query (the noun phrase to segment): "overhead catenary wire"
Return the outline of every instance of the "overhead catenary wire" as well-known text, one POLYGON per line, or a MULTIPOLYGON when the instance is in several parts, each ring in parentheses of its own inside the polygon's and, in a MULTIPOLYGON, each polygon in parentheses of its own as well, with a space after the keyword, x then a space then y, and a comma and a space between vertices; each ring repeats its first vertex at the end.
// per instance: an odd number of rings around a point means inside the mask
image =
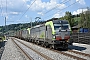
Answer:
MULTIPOLYGON (((62 5, 57 5, 55 6, 49 10, 42 14, 45 14, 46 14, 51 11, 55 9, 60 6, 62 5)), ((70 1, 71 0, 63 0, 63 1, 58 4, 64 4, 70 1)), ((45 15, 41 15, 43 16, 45 15)))
MULTIPOLYGON (((60 6, 62 5, 57 5, 48 11, 43 14, 46 14, 51 11, 59 7, 60 6)), ((65 1, 65 0, 59 4, 64 4, 69 2, 70 0, 65 1)))
POLYGON ((27 21, 6 21, 9 22, 29 22, 27 21))
POLYGON ((1 14, 2 12, 2 0, 1 1, 1 6, 0 4, 1 14))
POLYGON ((1 11, 1 15, 4 19, 3 13, 3 9, 2 5, 3 7, 2 1, 3 0, 1 0, 1 4, 0 7, 1 11))
POLYGON ((6 26, 7 14, 7 0, 6 1, 6 11, 5 22, 5 31, 7 31, 6 28, 7 30, 6 26))
POLYGON ((21 9, 22 11, 23 6, 24 8, 25 3, 26 2, 24 2, 21 7, 22 7, 21 9))
MULTIPOLYGON (((21 7, 22 7, 21 10, 22 10, 24 6, 25 4, 25 2, 24 2, 21 7)), ((16 22, 14 21, 6 21, 9 22, 16 22)), ((17 17, 19 15, 18 13, 17 17)), ((24 11, 22 11, 22 12, 23 12, 24 11)), ((20 21, 19 20, 19 22, 20 22, 20 21)))
MULTIPOLYGON (((21 10, 22 10, 24 6, 25 4, 25 2, 24 2, 21 7, 22 7, 21 10)), ((19 15, 18 13, 17 17, 19 15)), ((22 11, 22 12, 23 12, 24 11, 22 11)))
POLYGON ((25 14, 29 9, 35 2, 37 0, 34 0, 28 8, 19 19, 20 20, 25 14))
MULTIPOLYGON (((79 0, 75 2, 62 9, 58 11, 54 12, 56 13, 61 11, 77 3, 78 1, 79 3, 79 0)), ((54 14, 54 13, 50 15, 45 17, 45 18, 50 16, 54 14)), ((53 18, 54 18, 54 17, 53 16, 53 18)))
POLYGON ((6 18, 7 16, 7 0, 6 1, 6 18))

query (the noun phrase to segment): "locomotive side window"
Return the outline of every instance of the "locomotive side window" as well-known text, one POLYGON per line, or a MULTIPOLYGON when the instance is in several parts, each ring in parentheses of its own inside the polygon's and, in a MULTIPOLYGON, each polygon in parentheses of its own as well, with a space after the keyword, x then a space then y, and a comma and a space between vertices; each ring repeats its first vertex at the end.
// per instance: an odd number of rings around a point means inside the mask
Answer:
POLYGON ((47 25, 46 28, 46 32, 47 30, 47 29, 51 28, 50 25, 47 25))
POLYGON ((46 32, 47 30, 47 25, 46 27, 46 32))
POLYGON ((61 24, 54 24, 54 30, 58 30, 61 29, 61 24))

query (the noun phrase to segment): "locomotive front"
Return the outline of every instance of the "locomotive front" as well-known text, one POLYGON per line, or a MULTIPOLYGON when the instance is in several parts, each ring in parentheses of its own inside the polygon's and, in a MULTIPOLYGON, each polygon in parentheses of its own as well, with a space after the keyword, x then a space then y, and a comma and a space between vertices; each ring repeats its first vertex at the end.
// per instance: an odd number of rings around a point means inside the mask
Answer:
POLYGON ((68 39, 70 38, 70 34, 71 30, 69 22, 66 20, 53 20, 54 29, 53 40, 54 38, 54 43, 56 48, 60 48, 67 49, 68 47, 68 39))

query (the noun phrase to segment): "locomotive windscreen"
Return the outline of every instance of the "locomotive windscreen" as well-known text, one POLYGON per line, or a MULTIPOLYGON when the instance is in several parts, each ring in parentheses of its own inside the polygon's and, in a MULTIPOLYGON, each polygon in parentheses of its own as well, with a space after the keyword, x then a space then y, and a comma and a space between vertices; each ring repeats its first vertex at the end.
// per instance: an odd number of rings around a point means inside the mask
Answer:
POLYGON ((55 20, 53 21, 54 25, 54 30, 65 30, 69 28, 69 24, 67 20, 55 20))
POLYGON ((69 25, 67 24, 62 24, 64 25, 60 28, 63 30, 65 30, 69 28, 69 25))
POLYGON ((54 24, 54 30, 57 30, 61 28, 61 25, 59 24, 54 24))

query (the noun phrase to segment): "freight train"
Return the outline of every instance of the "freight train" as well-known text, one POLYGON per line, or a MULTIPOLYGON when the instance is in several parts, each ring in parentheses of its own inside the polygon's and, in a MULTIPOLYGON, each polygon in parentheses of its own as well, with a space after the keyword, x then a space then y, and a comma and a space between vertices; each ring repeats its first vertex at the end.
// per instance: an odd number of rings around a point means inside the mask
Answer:
POLYGON ((47 47, 55 49, 61 48, 64 49, 68 49, 68 41, 70 37, 71 30, 69 22, 66 20, 61 20, 58 19, 54 20, 48 21, 43 24, 37 25, 31 28, 29 28, 25 30, 18 31, 16 34, 16 37, 21 38, 23 38, 31 42, 41 45, 45 47, 47 47))

